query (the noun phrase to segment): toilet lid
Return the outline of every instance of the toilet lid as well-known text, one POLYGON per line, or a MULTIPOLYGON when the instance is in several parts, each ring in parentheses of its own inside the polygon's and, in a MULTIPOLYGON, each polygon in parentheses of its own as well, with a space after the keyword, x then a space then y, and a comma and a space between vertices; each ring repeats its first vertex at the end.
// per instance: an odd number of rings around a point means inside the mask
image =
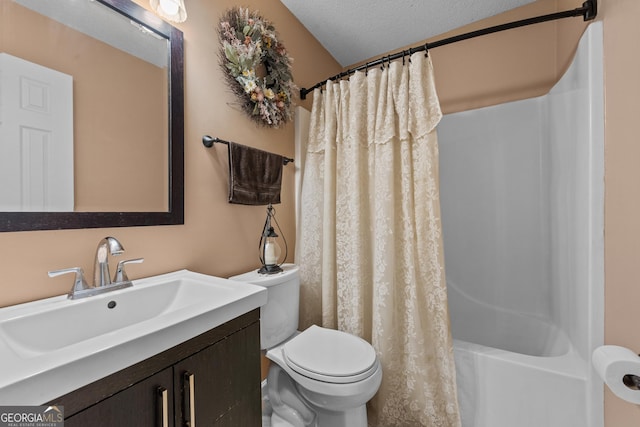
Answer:
POLYGON ((295 371, 308 377, 322 381, 337 383, 346 383, 359 381, 371 375, 377 360, 375 351, 371 345, 361 338, 340 331, 319 327, 314 325, 292 339, 283 346, 283 354, 288 366, 295 371))

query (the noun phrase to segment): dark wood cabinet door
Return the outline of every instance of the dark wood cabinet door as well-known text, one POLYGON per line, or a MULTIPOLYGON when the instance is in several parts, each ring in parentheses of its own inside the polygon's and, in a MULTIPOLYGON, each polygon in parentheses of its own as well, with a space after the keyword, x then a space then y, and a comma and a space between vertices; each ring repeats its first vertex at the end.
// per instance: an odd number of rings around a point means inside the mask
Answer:
POLYGON ((168 368, 127 388, 65 420, 65 427, 168 427, 173 426, 174 411, 173 374, 172 368, 168 368))
POLYGON ((197 426, 230 427, 261 427, 260 364, 260 342, 259 309, 255 309, 187 341, 106 377, 52 400, 49 404, 64 406, 66 415, 65 427, 172 427, 193 426, 189 418, 195 418, 197 426), (191 416, 191 407, 195 412, 191 416))
POLYGON ((174 392, 176 397, 175 416, 175 425, 181 427, 191 426, 193 417, 197 426, 206 426, 261 427, 260 371, 259 348, 259 323, 255 323, 176 364, 174 368, 174 392))

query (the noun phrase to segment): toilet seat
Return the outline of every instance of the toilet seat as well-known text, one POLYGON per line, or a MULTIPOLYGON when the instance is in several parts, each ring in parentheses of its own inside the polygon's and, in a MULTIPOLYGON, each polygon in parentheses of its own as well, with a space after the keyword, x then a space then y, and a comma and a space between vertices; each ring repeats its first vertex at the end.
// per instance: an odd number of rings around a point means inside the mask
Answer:
POLYGON ((377 367, 377 357, 374 349, 369 343, 358 337, 339 331, 313 325, 284 344, 282 351, 285 362, 291 369, 299 374, 315 380, 329 383, 342 384, 358 382, 372 375, 377 367))

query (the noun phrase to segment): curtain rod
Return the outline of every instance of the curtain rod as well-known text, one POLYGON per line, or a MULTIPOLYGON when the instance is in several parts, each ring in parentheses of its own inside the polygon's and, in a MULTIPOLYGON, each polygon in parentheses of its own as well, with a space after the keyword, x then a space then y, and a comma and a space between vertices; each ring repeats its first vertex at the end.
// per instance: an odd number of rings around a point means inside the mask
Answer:
POLYGON ((430 49, 477 37, 511 29, 564 18, 582 16, 585 21, 593 20, 597 14, 597 0, 586 0, 581 7, 571 10, 549 14, 498 25, 474 31, 432 42, 388 55, 354 68, 349 69, 314 85, 310 88, 300 88, 300 97, 302 100, 306 99, 306 95, 317 88, 321 88, 329 80, 335 81, 362 70, 411 55, 416 52, 427 51, 430 49))

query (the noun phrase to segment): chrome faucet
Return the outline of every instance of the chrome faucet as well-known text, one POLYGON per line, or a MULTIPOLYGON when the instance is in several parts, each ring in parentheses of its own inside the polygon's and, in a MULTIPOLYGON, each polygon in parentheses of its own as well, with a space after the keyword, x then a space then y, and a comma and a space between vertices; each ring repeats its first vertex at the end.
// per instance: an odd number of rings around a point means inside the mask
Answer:
POLYGON ((124 249, 118 240, 113 237, 105 237, 98 244, 96 252, 94 268, 94 287, 102 287, 110 285, 112 283, 109 270, 108 258, 109 254, 113 256, 119 255, 123 253, 124 249))
POLYGON ((105 237, 99 243, 96 252, 94 268, 94 279, 93 284, 88 284, 85 279, 83 269, 78 267, 49 271, 49 277, 54 277, 62 274, 75 273, 74 285, 68 295, 68 299, 75 299, 87 297, 114 290, 121 289, 132 286, 132 282, 128 278, 124 268, 126 264, 143 262, 144 258, 139 258, 120 261, 117 266, 117 270, 112 282, 109 270, 109 254, 113 256, 124 253, 124 249, 118 240, 113 237, 105 237))

